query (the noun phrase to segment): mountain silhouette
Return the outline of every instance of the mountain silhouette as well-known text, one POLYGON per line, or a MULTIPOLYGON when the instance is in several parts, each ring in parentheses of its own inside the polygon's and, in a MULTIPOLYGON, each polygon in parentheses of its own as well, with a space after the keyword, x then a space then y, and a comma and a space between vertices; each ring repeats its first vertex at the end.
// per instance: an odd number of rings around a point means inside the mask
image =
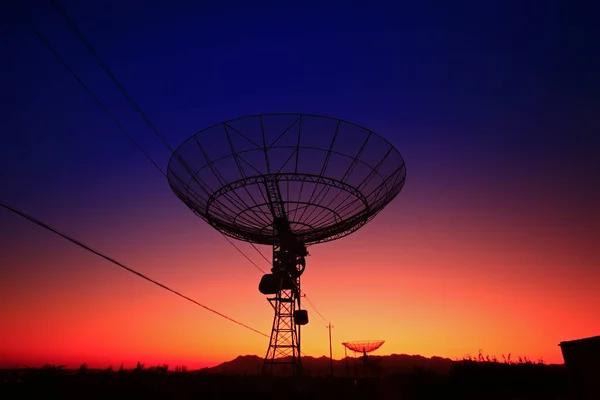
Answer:
MULTIPOLYGON (((452 366, 452 359, 437 357, 429 358, 417 355, 395 354, 382 356, 373 355, 368 358, 369 364, 375 366, 384 375, 403 374, 413 372, 415 368, 428 370, 443 374, 448 373, 452 366)), ((204 373, 219 374, 244 375, 259 374, 264 358, 253 355, 244 355, 210 368, 201 369, 204 373)), ((330 375, 330 359, 324 356, 317 358, 304 355, 302 362, 304 369, 312 375, 330 375)), ((362 362, 360 358, 349 357, 346 359, 333 360, 333 368, 335 376, 346 376, 349 370, 350 375, 354 375, 355 368, 362 368, 362 362)))

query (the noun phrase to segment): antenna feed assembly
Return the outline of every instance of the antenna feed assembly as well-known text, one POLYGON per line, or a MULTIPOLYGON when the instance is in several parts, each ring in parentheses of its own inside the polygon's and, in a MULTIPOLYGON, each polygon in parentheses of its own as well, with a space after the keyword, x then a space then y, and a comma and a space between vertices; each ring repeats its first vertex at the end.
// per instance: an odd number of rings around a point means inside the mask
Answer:
MULTIPOLYGON (((306 257, 308 253, 306 246, 301 242, 297 238, 292 232, 290 228, 289 223, 285 217, 278 217, 274 219, 274 229, 277 235, 277 239, 273 248, 273 266, 270 274, 263 275, 259 284, 259 291, 265 295, 276 295, 284 291, 291 291, 293 294, 291 301, 296 303, 297 309, 293 309, 293 315, 294 323, 301 326, 308 324, 308 314, 307 310, 302 310, 300 301, 301 297, 299 277, 303 274, 306 267, 306 257)), ((274 308, 273 301, 281 300, 281 297, 268 298, 274 308)))
POLYGON ((259 285, 259 291, 265 295, 271 295, 275 294, 279 291, 281 286, 286 289, 295 289, 294 280, 299 278, 304 273, 306 266, 306 258, 305 246, 301 245, 304 251, 299 252, 292 249, 285 249, 282 245, 280 250, 274 250, 273 255, 273 266, 270 274, 263 275, 259 285))
POLYGON ((307 247, 301 242, 297 238, 291 231, 289 222, 283 217, 279 217, 274 222, 276 232, 277 232, 280 249, 278 250, 277 259, 274 263, 272 270, 274 274, 278 273, 291 276, 292 279, 299 278, 302 274, 306 266, 305 258, 308 254, 307 247))

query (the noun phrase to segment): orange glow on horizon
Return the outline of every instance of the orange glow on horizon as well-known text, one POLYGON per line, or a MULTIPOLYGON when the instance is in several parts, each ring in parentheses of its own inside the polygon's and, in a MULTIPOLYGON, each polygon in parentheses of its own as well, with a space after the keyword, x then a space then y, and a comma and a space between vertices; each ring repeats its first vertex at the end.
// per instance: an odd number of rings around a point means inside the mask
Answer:
MULTIPOLYGON (((545 245, 532 227, 527 245, 498 238, 494 230, 476 230, 478 220, 467 221, 472 230, 428 226, 429 221, 420 225, 389 211, 361 231, 342 240, 311 247, 302 288, 323 315, 333 320, 334 359, 344 356, 343 341, 383 339, 387 342, 375 354, 414 354, 458 358, 483 350, 485 354, 522 356, 551 363, 562 363, 559 341, 597 334, 599 324, 588 317, 598 311, 600 300, 593 300, 594 285, 565 274, 550 266, 576 262, 568 246, 581 246, 581 242, 561 243, 551 252, 529 251, 545 245), (536 270, 535 265, 549 265, 546 271, 536 270), (577 293, 568 287, 577 284, 577 293)), ((265 355, 268 339, 233 324, 155 286, 31 225, 21 232, 31 239, 43 240, 44 245, 31 252, 10 258, 15 268, 14 285, 3 290, 2 314, 5 327, 0 335, 4 348, 1 354, 3 365, 65 364, 72 368, 86 362, 90 367, 133 367, 136 363, 182 365, 192 369, 210 366, 247 354, 265 355), (26 272, 35 265, 35 276, 26 272)), ((261 275, 218 234, 205 229, 206 240, 198 242, 192 228, 186 228, 191 239, 177 243, 178 252, 171 252, 170 244, 155 240, 140 226, 137 247, 113 240, 109 235, 93 234, 103 249, 125 263, 199 301, 268 334, 272 319, 272 309, 256 288, 261 275), (152 244, 153 252, 140 251, 146 242, 152 244), (199 264, 218 267, 198 268, 199 264)), ((302 331, 303 353, 318 357, 329 354, 326 324, 305 301, 311 321, 302 331)), ((265 261, 247 245, 238 243, 261 267, 268 268, 265 261)), ((509 229, 510 221, 497 220, 496 229, 509 229)), ((546 233, 545 242, 555 240, 546 233)))

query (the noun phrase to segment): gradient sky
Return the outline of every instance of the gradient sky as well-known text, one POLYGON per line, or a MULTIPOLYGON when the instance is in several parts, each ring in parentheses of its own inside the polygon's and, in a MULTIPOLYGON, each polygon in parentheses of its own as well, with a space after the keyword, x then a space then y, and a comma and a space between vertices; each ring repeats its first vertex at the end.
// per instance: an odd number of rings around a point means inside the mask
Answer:
MULTIPOLYGON (((334 358, 343 357, 342 341, 385 339, 379 354, 402 353, 454 358, 477 353, 521 355, 556 363, 562 362, 558 342, 600 334, 600 165, 600 90, 598 45, 600 33, 591 2, 476 1, 364 2, 219 2, 63 1, 63 6, 124 86, 174 147, 202 128, 224 120, 257 113, 302 112, 328 115, 361 124, 388 138, 406 159, 408 175, 404 190, 374 221, 343 240, 312 247, 302 285, 314 305, 333 324, 334 358)), ((218 233, 187 209, 173 194, 166 181, 105 114, 5 2, 0 5, 0 133, 0 199, 22 209, 91 246, 201 302, 268 333, 272 322, 272 309, 257 289, 261 274, 218 233)), ((194 368, 226 361, 242 354, 265 355, 267 339, 233 324, 131 274, 5 210, 0 210, 0 365, 56 364, 102 366, 136 362, 182 364, 194 368)), ((169 153, 46 1, 19 1, 20 6, 73 68, 159 164, 166 168, 169 153)), ((311 322, 302 332, 303 352, 317 357, 329 353, 326 323, 309 307, 311 322)), ((268 265, 251 246, 237 244, 265 270, 268 265)))

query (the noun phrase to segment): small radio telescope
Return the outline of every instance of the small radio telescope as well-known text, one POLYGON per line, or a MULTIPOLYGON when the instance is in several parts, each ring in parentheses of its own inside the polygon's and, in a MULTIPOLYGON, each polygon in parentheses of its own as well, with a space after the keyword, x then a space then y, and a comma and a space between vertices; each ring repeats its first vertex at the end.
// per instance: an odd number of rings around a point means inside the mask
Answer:
POLYGON ((404 185, 406 173, 405 163, 399 152, 385 139, 366 128, 334 118, 304 114, 262 114, 222 122, 200 131, 185 141, 174 153, 169 162, 167 175, 171 189, 194 213, 225 235, 243 241, 272 247, 272 272, 264 275, 259 284, 259 291, 267 297, 274 310, 273 324, 263 370, 271 369, 275 364, 290 364, 294 373, 301 367, 300 326, 308 324, 308 313, 301 306, 300 278, 306 268, 307 246, 342 238, 362 227, 395 198, 404 185))
MULTIPOLYGON (((352 351, 356 354, 361 354, 361 360, 362 358, 365 374, 368 374, 368 354, 380 348, 384 344, 385 340, 372 340, 370 341, 365 341, 343 342, 342 344, 345 348, 345 350, 348 349, 352 351)), ((346 364, 348 370, 348 365, 347 363, 348 359, 346 354, 346 364)))

